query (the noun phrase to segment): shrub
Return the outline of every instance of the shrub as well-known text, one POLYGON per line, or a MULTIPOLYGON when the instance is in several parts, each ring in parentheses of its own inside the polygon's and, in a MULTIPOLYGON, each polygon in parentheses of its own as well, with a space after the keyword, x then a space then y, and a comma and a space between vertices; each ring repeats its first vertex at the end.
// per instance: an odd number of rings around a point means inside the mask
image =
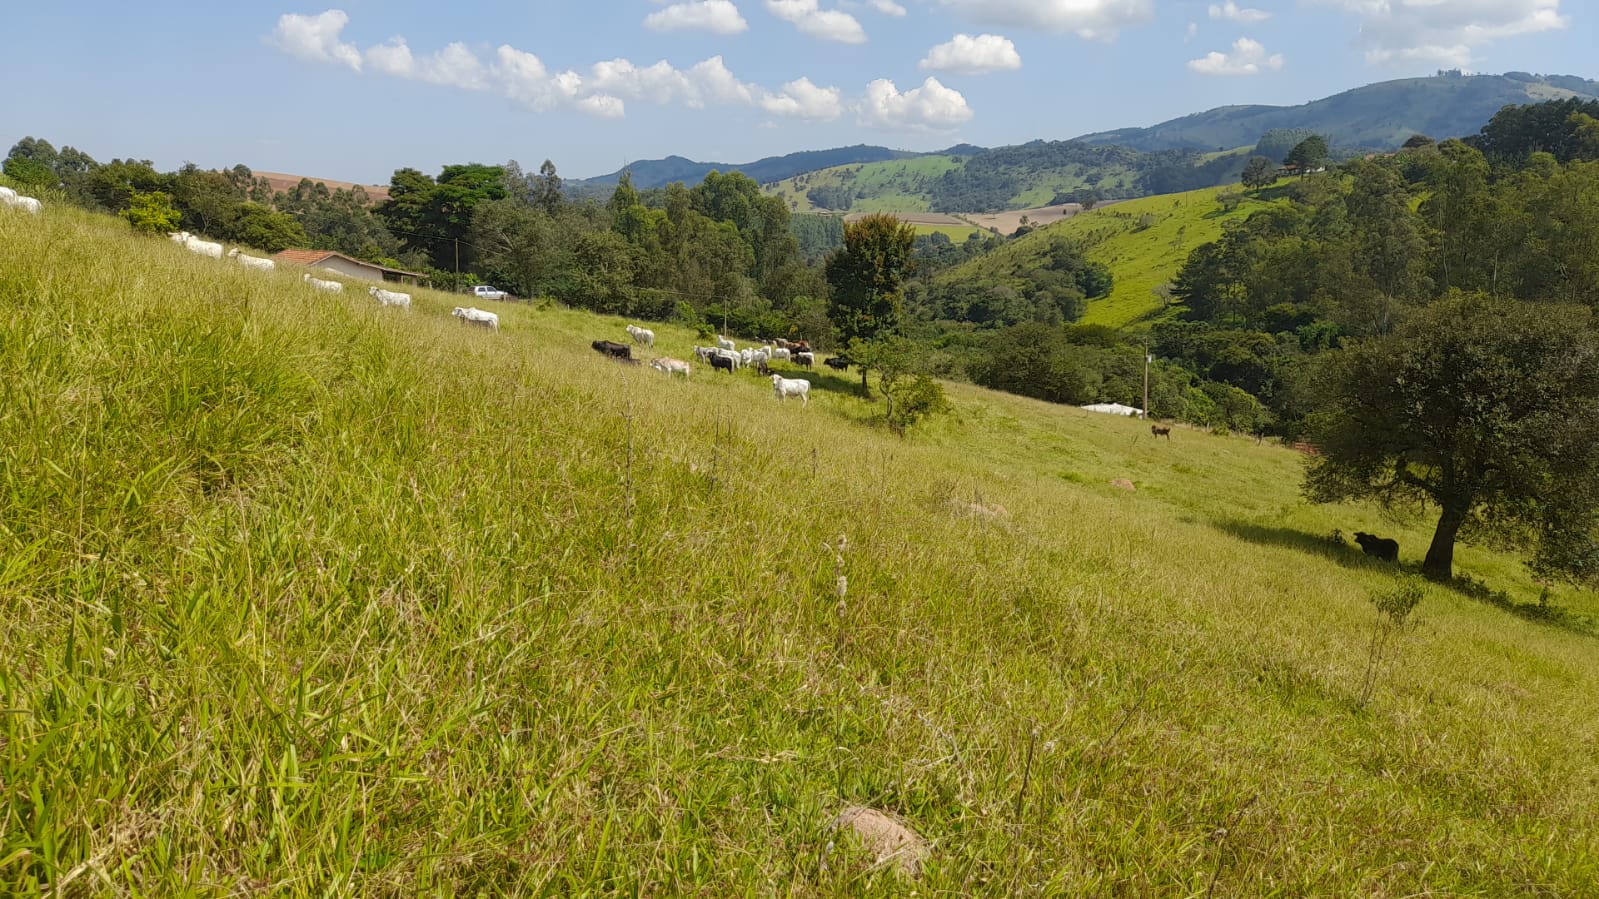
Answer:
POLYGON ((129 205, 120 214, 132 227, 137 233, 160 234, 176 230, 181 216, 179 211, 174 207, 171 196, 161 191, 145 192, 136 192, 131 195, 129 205))

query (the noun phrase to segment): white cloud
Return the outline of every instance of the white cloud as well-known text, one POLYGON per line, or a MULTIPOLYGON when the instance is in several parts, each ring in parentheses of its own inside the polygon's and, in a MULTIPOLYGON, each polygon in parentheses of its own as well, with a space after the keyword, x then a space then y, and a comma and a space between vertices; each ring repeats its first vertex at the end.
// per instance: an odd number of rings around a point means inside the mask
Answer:
POLYGON ((348 21, 343 12, 332 10, 317 17, 286 17, 270 40, 287 53, 317 62, 337 64, 390 77, 501 95, 538 112, 567 107, 603 118, 622 118, 628 101, 699 108, 715 105, 757 108, 776 116, 814 120, 838 118, 845 106, 836 87, 820 87, 804 77, 790 82, 775 93, 738 79, 719 54, 681 70, 664 60, 642 67, 623 57, 594 63, 585 74, 570 69, 553 74, 537 55, 501 44, 487 63, 462 42, 451 43, 431 54, 418 56, 401 36, 359 51, 354 45, 339 42, 339 34, 348 21))
POLYGON ((858 20, 848 13, 838 10, 820 10, 818 0, 766 0, 766 8, 775 16, 794 25, 803 33, 820 39, 854 44, 865 43, 868 38, 858 20))
POLYGON ((982 74, 1000 71, 1021 69, 1022 62, 1013 42, 1006 38, 991 34, 977 35, 958 34, 950 41, 933 47, 919 65, 921 69, 962 74, 982 74))
POLYGON ((338 9, 329 9, 318 15, 286 14, 282 15, 269 39, 270 43, 291 55, 307 60, 340 64, 359 72, 362 65, 361 54, 354 45, 339 40, 342 30, 349 20, 345 12, 338 9))
POLYGON ((945 86, 934 77, 928 77, 920 87, 900 93, 891 79, 877 79, 867 86, 865 97, 858 109, 861 123, 866 125, 910 130, 939 131, 953 130, 971 119, 973 114, 963 95, 945 86))
POLYGON ((646 17, 643 24, 654 31, 701 30, 724 35, 736 34, 747 30, 748 24, 732 0, 691 0, 673 4, 646 17))
POLYGON ((1214 76, 1246 76, 1255 75, 1268 70, 1275 71, 1283 68, 1284 58, 1280 53, 1268 56, 1263 45, 1248 38, 1240 38, 1233 44, 1230 53, 1212 51, 1203 57, 1187 62, 1188 69, 1200 74, 1214 76))
POLYGON ((1154 0, 939 0, 946 6, 953 8, 978 23, 1011 26, 1060 33, 1073 33, 1085 39, 1113 40, 1121 29, 1150 21, 1154 14, 1154 0))
POLYGON ((870 7, 879 13, 893 17, 904 17, 907 13, 906 8, 893 0, 869 0, 870 7))
POLYGON ((1567 28, 1570 20, 1560 14, 1560 0, 1322 0, 1361 18, 1360 41, 1369 64, 1404 62, 1464 67, 1473 62, 1475 49, 1506 38, 1567 28))
POLYGON ((781 91, 775 94, 767 93, 760 99, 760 105, 763 110, 773 115, 810 120, 828 120, 836 118, 841 114, 843 106, 839 89, 831 87, 825 88, 816 86, 807 78, 803 77, 784 85, 781 91))
POLYGON ((471 90, 482 90, 488 87, 488 71, 480 60, 463 44, 455 42, 426 57, 416 58, 403 38, 396 37, 383 44, 368 48, 364 55, 365 63, 374 70, 390 76, 471 90))
POLYGON ((1208 14, 1211 19, 1219 19, 1249 24, 1257 23, 1270 18, 1271 14, 1262 10, 1251 8, 1241 8, 1232 0, 1226 0, 1225 4, 1221 5, 1211 4, 1208 9, 1208 14))

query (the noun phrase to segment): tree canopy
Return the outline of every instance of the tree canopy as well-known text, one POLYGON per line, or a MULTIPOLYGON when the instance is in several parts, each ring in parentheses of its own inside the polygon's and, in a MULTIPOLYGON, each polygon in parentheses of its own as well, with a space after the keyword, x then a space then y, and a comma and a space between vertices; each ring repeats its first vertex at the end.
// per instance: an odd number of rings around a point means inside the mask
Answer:
POLYGON ((1593 541, 1599 493, 1599 349, 1592 313, 1582 307, 1497 301, 1484 294, 1456 294, 1415 311, 1390 335, 1362 340, 1324 358, 1319 385, 1324 405, 1312 418, 1314 440, 1321 453, 1307 473, 1306 493, 1317 502, 1368 497, 1391 503, 1422 501, 1439 510, 1439 519, 1423 567, 1429 577, 1451 578, 1455 543, 1461 535, 1487 526, 1535 545, 1535 564, 1548 572, 1583 578, 1599 573, 1599 549, 1593 541))

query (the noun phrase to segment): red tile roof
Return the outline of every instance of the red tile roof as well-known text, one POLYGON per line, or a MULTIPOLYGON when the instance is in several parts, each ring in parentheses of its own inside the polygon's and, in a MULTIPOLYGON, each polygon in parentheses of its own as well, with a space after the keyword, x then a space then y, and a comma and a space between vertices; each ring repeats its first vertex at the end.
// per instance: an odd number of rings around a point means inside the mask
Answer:
POLYGON ((337 254, 331 251, 300 249, 286 249, 274 255, 274 259, 287 263, 307 265, 313 265, 337 254))

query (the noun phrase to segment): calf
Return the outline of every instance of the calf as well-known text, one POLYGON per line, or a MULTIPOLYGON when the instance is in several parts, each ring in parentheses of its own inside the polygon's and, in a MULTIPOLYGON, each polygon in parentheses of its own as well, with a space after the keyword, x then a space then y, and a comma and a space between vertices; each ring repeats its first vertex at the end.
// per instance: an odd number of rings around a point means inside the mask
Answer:
POLYGON ((665 374, 681 374, 686 378, 690 375, 691 369, 689 362, 667 357, 660 357, 651 361, 651 366, 665 374))
POLYGON ((1164 435, 1169 441, 1171 433, 1171 427, 1165 426, 1151 425, 1151 429, 1152 436, 1160 437, 1164 435))
POLYGON ((597 340, 592 342, 591 346, 595 351, 612 358, 627 360, 631 358, 631 346, 608 340, 597 340))
POLYGON ((1355 532, 1354 537, 1355 541, 1361 548, 1364 554, 1388 562, 1398 562, 1399 543, 1393 539, 1382 538, 1363 532, 1355 532))

